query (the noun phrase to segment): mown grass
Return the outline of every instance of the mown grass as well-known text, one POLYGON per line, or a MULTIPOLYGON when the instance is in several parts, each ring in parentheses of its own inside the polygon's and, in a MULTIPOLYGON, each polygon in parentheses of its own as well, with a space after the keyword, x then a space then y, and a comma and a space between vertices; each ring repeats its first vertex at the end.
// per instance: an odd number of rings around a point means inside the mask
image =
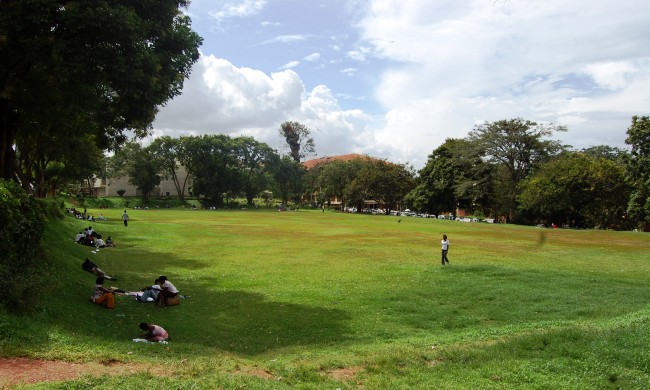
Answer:
POLYGON ((409 218, 359 215, 304 210, 297 212, 246 211, 132 210, 128 229, 120 222, 121 209, 102 210, 110 220, 91 224, 105 236, 111 235, 119 246, 92 254, 89 249, 72 243, 72 236, 87 223, 70 218, 52 223, 45 238, 52 263, 48 302, 33 317, 0 317, 1 355, 77 361, 136 362, 166 367, 169 377, 147 372, 36 385, 48 388, 333 388, 647 388, 650 383, 650 309, 649 305, 650 235, 630 232, 558 230, 409 218), (136 291, 164 273, 188 297, 179 306, 162 309, 120 296, 113 312, 88 303, 95 279, 80 269, 80 262, 89 256, 107 272, 119 275, 115 287, 136 291), (133 344, 141 320, 157 323, 168 329, 173 339, 168 345, 133 344), (450 236, 450 266, 441 267, 439 258, 441 234, 450 236), (345 368, 352 374, 341 378, 332 373, 345 368))

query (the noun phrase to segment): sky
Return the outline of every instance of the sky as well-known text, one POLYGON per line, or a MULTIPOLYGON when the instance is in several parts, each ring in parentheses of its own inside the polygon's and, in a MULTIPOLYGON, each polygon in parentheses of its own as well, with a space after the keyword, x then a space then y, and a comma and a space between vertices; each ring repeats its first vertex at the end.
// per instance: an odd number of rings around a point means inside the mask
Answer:
POLYGON ((650 115, 650 1, 644 0, 236 0, 229 1, 193 0, 185 12, 192 18, 192 28, 203 37, 201 56, 184 85, 183 92, 161 108, 154 122, 154 136, 217 134, 253 137, 284 154, 288 153, 285 140, 279 135, 280 123, 294 120, 308 127, 315 142, 315 157, 357 153, 423 168, 429 155, 448 138, 464 138, 477 124, 515 118, 566 126, 567 130, 552 137, 578 149, 601 144, 625 148, 626 131, 633 115, 650 115))

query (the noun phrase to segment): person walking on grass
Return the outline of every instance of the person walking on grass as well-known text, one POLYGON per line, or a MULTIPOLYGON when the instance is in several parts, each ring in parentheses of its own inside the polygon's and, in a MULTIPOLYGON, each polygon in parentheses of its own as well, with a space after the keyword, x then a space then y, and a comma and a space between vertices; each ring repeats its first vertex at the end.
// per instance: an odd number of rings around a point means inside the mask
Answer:
POLYGON ((449 264, 449 259, 448 261, 447 255, 449 248, 450 244, 448 240, 447 235, 443 235, 441 243, 442 245, 442 265, 449 264))
POLYGON ((124 212, 122 216, 122 219, 125 227, 129 226, 128 225, 129 216, 128 215, 126 210, 124 210, 124 212))

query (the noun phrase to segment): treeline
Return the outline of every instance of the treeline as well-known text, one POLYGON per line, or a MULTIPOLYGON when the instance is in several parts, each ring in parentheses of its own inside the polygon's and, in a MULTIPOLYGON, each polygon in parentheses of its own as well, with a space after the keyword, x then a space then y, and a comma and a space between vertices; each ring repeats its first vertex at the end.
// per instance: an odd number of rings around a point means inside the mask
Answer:
POLYGON ((448 139, 431 154, 425 167, 419 171, 415 189, 406 196, 405 203, 414 209, 431 212, 463 209, 475 214, 496 217, 509 222, 528 224, 554 224, 575 227, 625 229, 644 229, 650 222, 650 119, 646 117, 633 117, 625 143, 631 147, 629 151, 608 146, 598 146, 576 150, 551 138, 557 131, 566 131, 562 126, 544 125, 521 119, 504 120, 477 125, 465 139, 448 139))
POLYGON ((461 209, 474 215, 497 218, 503 221, 524 224, 552 224, 591 228, 624 229, 645 228, 650 218, 650 178, 649 158, 650 120, 646 117, 634 117, 626 140, 630 151, 605 145, 576 150, 553 139, 553 134, 566 129, 552 124, 539 124, 519 118, 479 124, 464 139, 448 139, 431 153, 425 166, 417 173, 412 167, 365 156, 346 161, 334 159, 307 170, 294 158, 281 155, 269 146, 250 137, 231 138, 225 135, 210 135, 174 138, 161 137, 145 148, 131 141, 107 162, 108 176, 127 176, 143 194, 148 194, 164 178, 174 180, 180 199, 189 191, 185 182, 180 183, 176 174, 180 165, 185 166, 193 181, 191 192, 208 206, 222 207, 224 200, 244 197, 251 206, 254 198, 271 193, 284 202, 327 204, 334 196, 345 206, 363 208, 366 200, 372 200, 387 210, 405 208, 436 215, 461 209))
POLYGON ((107 170, 104 174, 109 177, 128 177, 131 184, 137 187, 146 199, 151 191, 164 179, 172 180, 176 187, 178 195, 181 200, 190 193, 201 200, 205 206, 221 207, 226 200, 243 196, 249 205, 253 205, 254 199, 266 191, 273 192, 284 202, 294 201, 299 203, 302 192, 301 180, 305 170, 300 163, 287 156, 282 156, 268 145, 257 141, 251 137, 238 137, 234 138, 221 134, 217 135, 189 136, 173 138, 167 136, 155 139, 149 146, 144 147, 135 142, 129 142, 108 159, 106 164, 107 170), (187 178, 181 182, 178 175, 180 165, 184 167, 192 178, 192 187, 188 188, 187 178))

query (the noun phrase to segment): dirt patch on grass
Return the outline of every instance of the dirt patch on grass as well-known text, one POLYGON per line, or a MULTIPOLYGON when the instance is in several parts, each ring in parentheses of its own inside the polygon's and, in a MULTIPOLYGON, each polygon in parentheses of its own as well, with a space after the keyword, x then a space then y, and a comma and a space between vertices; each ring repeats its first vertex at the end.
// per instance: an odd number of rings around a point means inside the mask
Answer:
POLYGON ((162 369, 158 372, 153 372, 150 366, 144 366, 136 364, 119 362, 113 359, 101 362, 83 363, 73 363, 61 361, 53 361, 24 358, 9 358, 7 359, 0 359, 0 388, 8 388, 21 383, 30 384, 41 382, 62 381, 73 380, 83 376, 120 375, 124 375, 141 372, 149 372, 158 376, 167 375, 162 369))
POLYGON ((349 380, 354 378, 359 372, 363 370, 363 367, 359 366, 354 367, 348 367, 332 369, 326 371, 327 375, 336 380, 349 380))

